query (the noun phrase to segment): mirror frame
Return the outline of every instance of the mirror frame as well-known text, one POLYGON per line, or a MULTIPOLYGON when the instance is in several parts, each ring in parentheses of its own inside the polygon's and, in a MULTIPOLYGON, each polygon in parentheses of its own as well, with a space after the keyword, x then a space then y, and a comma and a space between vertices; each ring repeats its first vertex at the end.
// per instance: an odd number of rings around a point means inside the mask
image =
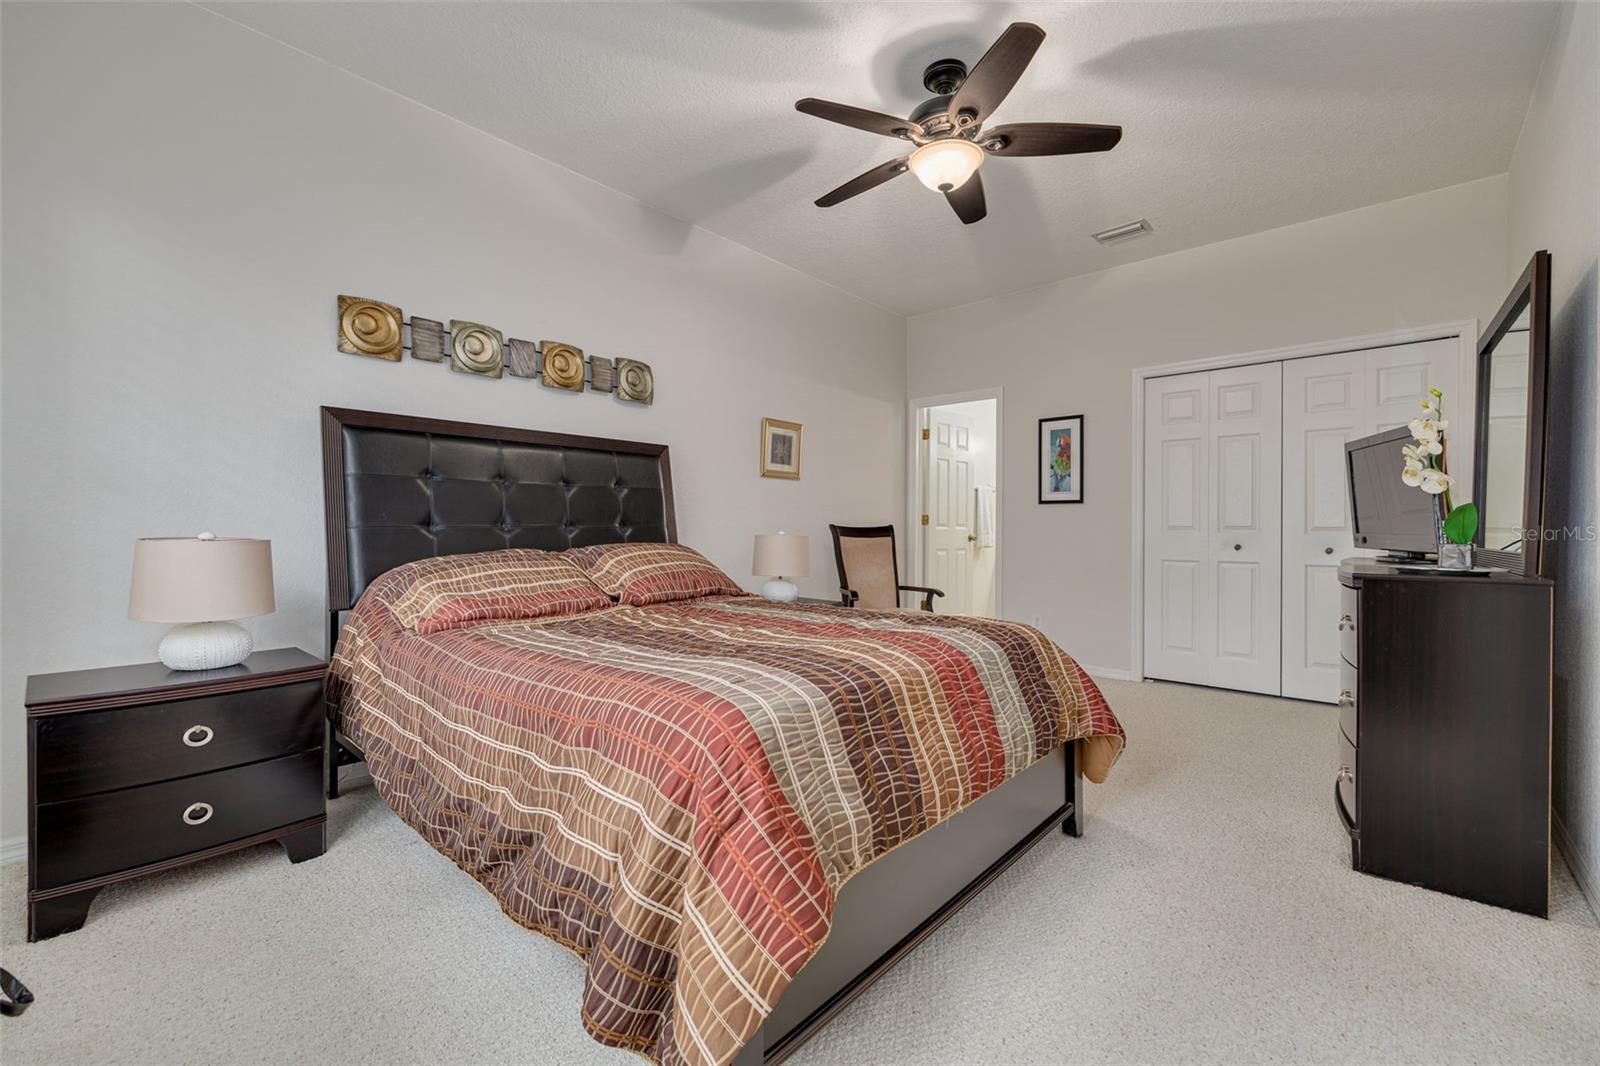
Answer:
POLYGON ((1525 308, 1529 314, 1528 386, 1523 515, 1524 540, 1520 553, 1484 547, 1486 530, 1482 523, 1476 536, 1477 554, 1484 563, 1530 576, 1540 576, 1546 492, 1547 402, 1547 380, 1550 291, 1550 253, 1543 250, 1536 252, 1477 344, 1473 497, 1482 508, 1487 486, 1491 358, 1494 349, 1525 308))

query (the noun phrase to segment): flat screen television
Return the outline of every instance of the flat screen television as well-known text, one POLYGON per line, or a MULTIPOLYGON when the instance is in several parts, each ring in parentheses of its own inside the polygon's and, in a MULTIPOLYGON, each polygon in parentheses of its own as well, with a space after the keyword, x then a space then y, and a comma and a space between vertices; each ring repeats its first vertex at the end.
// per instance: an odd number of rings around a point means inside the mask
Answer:
POLYGON ((1413 441, 1409 429, 1402 427, 1347 442, 1345 450, 1354 541, 1357 548, 1387 551, 1392 561, 1420 560, 1437 551, 1439 523, 1442 519, 1442 498, 1406 484, 1400 478, 1404 463, 1402 448, 1413 441))

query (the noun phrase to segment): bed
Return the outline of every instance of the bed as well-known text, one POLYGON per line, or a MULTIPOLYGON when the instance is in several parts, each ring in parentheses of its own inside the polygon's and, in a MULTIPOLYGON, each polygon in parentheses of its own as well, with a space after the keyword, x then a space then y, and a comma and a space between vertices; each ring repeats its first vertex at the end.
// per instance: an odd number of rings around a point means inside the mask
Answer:
POLYGON ((490 621, 425 634, 401 624, 394 608, 407 563, 509 548, 592 551, 591 545, 677 542, 667 447, 325 407, 322 411, 329 606, 329 797, 338 795, 338 765, 364 758, 380 795, 404 820, 493 894, 509 917, 575 951, 587 963, 582 1020, 595 1039, 667 1063, 778 1062, 1054 828, 1080 833, 1083 776, 1101 779, 1122 748, 1123 732, 1091 679, 1031 627, 995 621, 771 602, 732 593, 644 605, 622 603, 540 620, 490 621))

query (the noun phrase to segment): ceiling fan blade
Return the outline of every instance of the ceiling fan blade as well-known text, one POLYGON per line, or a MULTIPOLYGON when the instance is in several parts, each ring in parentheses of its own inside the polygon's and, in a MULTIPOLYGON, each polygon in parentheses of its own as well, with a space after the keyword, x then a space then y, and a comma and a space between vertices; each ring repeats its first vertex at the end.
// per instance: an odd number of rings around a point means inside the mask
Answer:
POLYGON ((920 136, 925 132, 918 123, 881 113, 843 104, 812 98, 806 98, 795 102, 796 111, 855 128, 892 137, 908 137, 914 134, 920 136))
POLYGON ((948 202, 964 224, 972 224, 984 218, 987 212, 985 196, 980 173, 974 172, 969 179, 958 188, 945 193, 948 202))
POLYGON ((1057 155, 1107 151, 1119 144, 1123 129, 1117 125, 1038 122, 1001 125, 984 130, 975 140, 991 155, 1017 157, 1057 155))
POLYGON ((982 121, 997 108, 1018 80, 1045 38, 1045 32, 1036 24, 1018 22, 1008 27, 969 73, 951 101, 947 114, 958 129, 963 129, 982 121))
POLYGON ((833 206, 892 179, 907 170, 907 157, 900 157, 880 165, 852 179, 815 201, 816 206, 825 208, 833 206))

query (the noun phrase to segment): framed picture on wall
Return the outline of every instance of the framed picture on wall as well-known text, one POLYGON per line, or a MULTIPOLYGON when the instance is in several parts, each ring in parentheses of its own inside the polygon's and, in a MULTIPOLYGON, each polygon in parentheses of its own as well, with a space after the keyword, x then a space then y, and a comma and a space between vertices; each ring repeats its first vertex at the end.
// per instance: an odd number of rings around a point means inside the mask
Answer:
POLYGON ((763 417, 761 428, 761 447, 760 474, 764 477, 799 479, 800 475, 802 433, 802 424, 763 417))
POLYGON ((1039 419, 1039 504, 1084 502, 1084 416, 1080 415, 1039 419))

